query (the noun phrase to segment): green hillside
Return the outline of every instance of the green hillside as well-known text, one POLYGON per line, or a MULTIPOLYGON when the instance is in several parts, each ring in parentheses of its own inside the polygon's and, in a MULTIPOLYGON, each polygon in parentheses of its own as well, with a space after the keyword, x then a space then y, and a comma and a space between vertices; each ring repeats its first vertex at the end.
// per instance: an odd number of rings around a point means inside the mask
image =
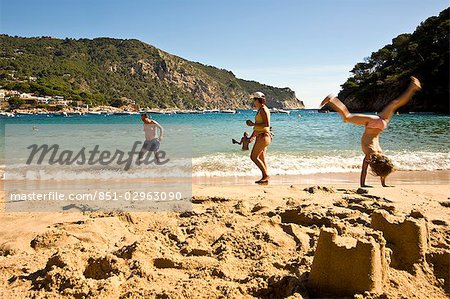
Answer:
POLYGON ((48 37, 25 38, 0 35, 1 46, 0 75, 0 83, 4 88, 34 93, 38 95, 62 95, 69 99, 79 100, 91 105, 111 104, 123 97, 134 100, 142 107, 177 108, 244 108, 249 106, 248 95, 258 89, 266 93, 275 106, 297 108, 302 108, 302 103, 295 97, 295 93, 288 88, 278 88, 236 78, 232 72, 190 61, 171 55, 152 46, 133 39, 126 40, 107 38, 85 39, 59 39, 48 37))

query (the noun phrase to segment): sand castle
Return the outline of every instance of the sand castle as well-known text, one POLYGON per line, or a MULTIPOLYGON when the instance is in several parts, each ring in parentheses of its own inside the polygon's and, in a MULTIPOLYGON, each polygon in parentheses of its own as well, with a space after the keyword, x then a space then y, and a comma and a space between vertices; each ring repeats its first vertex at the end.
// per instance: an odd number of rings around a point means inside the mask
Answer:
POLYGON ((322 228, 320 234, 308 282, 308 289, 313 296, 324 297, 347 296, 367 292, 377 294, 381 293, 388 274, 389 266, 396 268, 413 272, 415 264, 420 264, 425 262, 428 249, 428 242, 429 236, 427 220, 420 212, 414 211, 404 217, 394 216, 383 210, 376 210, 371 217, 371 229, 367 227, 365 236, 340 236, 335 228, 322 228))
POLYGON ((414 264, 423 262, 428 248, 428 230, 427 221, 420 213, 414 212, 405 217, 397 217, 390 215, 384 211, 375 211, 372 215, 371 227, 376 230, 382 231, 383 235, 387 242, 387 246, 393 250, 391 265, 392 267, 407 270, 412 270, 414 264))
POLYGON ((311 294, 317 297, 349 296, 367 291, 374 293, 381 293, 383 288, 383 284, 387 277, 388 261, 386 257, 385 242, 381 235, 373 234, 358 238, 347 236, 339 236, 335 229, 327 228, 323 228, 320 234, 308 283, 308 288, 311 294))

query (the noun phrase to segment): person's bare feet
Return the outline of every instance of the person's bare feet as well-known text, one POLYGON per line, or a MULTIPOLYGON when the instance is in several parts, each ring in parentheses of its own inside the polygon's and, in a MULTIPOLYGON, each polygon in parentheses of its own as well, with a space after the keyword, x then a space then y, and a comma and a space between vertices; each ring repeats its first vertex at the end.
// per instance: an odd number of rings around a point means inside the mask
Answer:
POLYGON ((362 188, 373 188, 373 186, 369 185, 364 185, 366 184, 359 186, 362 188))
POLYGON ((323 108, 326 105, 334 98, 336 97, 332 94, 329 94, 321 103, 319 107, 319 109, 323 108))
POLYGON ((415 77, 413 76, 410 77, 411 81, 410 86, 413 90, 418 91, 422 89, 420 81, 415 77))
POLYGON ((257 184, 267 184, 269 182, 270 176, 266 176, 268 177, 263 177, 263 178, 257 181, 254 182, 257 184))

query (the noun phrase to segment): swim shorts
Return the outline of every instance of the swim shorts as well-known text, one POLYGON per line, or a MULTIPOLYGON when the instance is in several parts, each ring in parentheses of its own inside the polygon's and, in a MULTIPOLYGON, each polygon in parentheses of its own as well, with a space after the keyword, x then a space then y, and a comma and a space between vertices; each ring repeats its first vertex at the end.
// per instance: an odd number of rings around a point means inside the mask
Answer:
POLYGON ((152 151, 154 152, 159 150, 160 144, 159 140, 156 138, 155 138, 151 140, 145 140, 145 141, 142 147, 141 151, 143 150, 152 151))

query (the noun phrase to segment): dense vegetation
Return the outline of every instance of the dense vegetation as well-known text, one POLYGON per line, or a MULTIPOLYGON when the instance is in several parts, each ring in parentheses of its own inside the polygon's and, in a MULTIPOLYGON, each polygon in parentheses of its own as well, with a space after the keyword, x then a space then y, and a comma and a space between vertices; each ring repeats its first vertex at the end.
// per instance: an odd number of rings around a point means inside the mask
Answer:
POLYGON ((389 101, 405 88, 411 75, 418 77, 422 83, 423 90, 415 96, 412 102, 403 108, 403 111, 431 111, 445 113, 449 113, 449 100, 450 96, 449 83, 449 48, 450 8, 447 8, 437 16, 433 16, 422 22, 412 34, 402 34, 393 39, 392 44, 387 45, 375 52, 363 62, 356 64, 352 71, 353 75, 342 85, 343 89, 339 95, 352 111, 379 111, 389 101))
POLYGON ((193 62, 168 54, 152 46, 136 40, 125 40, 108 38, 84 39, 59 39, 48 37, 28 38, 0 35, 1 46, 0 67, 0 85, 7 89, 11 89, 43 95, 62 95, 69 99, 82 101, 90 105, 111 104, 117 105, 117 101, 124 97, 133 100, 142 107, 218 108, 231 107, 244 107, 249 105, 248 94, 260 89, 275 101, 291 101, 295 104, 300 104, 293 91, 288 88, 276 88, 251 81, 247 81, 236 78, 232 72, 193 62))

